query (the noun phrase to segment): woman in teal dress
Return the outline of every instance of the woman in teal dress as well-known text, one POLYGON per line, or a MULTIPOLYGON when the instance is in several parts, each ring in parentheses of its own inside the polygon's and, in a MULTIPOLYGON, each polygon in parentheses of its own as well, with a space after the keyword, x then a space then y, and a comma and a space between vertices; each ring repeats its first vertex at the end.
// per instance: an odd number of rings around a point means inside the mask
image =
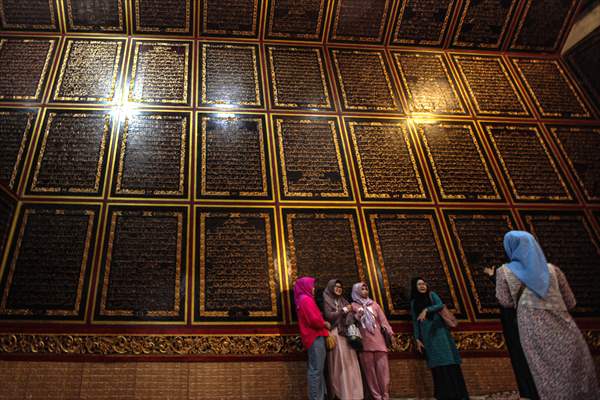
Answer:
POLYGON ((434 397, 439 400, 459 400, 468 399, 468 394, 460 365, 461 359, 452 336, 445 323, 439 314, 444 305, 437 294, 429 290, 428 284, 421 278, 417 277, 412 280, 411 285, 412 290, 410 306, 413 323, 415 341, 419 352, 424 352, 427 360, 427 366, 431 369, 434 385, 434 397))

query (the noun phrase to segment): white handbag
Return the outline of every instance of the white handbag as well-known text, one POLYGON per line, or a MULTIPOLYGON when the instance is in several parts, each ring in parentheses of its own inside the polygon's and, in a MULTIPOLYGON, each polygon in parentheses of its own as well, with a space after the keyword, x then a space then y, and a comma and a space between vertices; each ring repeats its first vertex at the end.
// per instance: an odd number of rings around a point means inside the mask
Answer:
POLYGON ((347 337, 351 338, 354 337, 358 338, 362 338, 359 328, 355 325, 357 324, 352 324, 347 327, 347 337))

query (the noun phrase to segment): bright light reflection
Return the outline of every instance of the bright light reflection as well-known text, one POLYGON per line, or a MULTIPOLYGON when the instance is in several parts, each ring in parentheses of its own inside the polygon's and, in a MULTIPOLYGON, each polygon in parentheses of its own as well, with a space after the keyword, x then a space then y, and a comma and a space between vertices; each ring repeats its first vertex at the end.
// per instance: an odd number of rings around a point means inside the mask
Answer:
POLYGON ((220 118, 233 118, 235 115, 231 113, 217 113, 217 117, 220 118))
POLYGON ((433 124, 437 122, 438 122, 435 118, 423 117, 413 117, 409 119, 411 120, 416 124, 433 124))
POLYGON ((126 118, 130 118, 138 114, 139 114, 139 112, 132 103, 125 103, 124 105, 118 106, 113 107, 112 112, 113 116, 121 118, 122 117, 126 118))

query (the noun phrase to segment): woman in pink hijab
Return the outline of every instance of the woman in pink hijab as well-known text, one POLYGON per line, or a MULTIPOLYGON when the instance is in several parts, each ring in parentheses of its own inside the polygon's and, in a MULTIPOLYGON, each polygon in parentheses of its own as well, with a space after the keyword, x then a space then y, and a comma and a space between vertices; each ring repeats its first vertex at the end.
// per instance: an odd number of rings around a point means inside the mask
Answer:
POLYGON ((360 363, 364 371, 369 391, 373 400, 389 400, 389 386, 390 382, 388 358, 388 350, 382 329, 391 337, 393 337, 393 331, 381 307, 369 297, 369 290, 365 282, 360 282, 353 285, 352 292, 352 306, 355 317, 360 322, 359 327, 362 337, 363 350, 359 355, 360 363))
POLYGON ((324 400, 326 394, 324 373, 324 369, 326 357, 326 350, 325 339, 328 335, 329 323, 325 321, 314 299, 315 285, 316 278, 310 277, 301 277, 296 282, 294 286, 294 296, 301 338, 304 346, 308 352, 308 372, 307 370, 309 400, 324 400))

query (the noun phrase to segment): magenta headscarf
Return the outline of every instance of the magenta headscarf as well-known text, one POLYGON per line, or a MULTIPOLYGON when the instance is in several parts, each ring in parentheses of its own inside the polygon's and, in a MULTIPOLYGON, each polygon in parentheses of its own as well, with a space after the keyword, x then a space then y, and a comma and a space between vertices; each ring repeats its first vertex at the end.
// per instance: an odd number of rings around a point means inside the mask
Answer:
POLYGON ((312 277, 302 277, 297 279, 293 288, 296 307, 298 309, 300 302, 304 296, 308 296, 309 298, 314 299, 313 294, 313 289, 315 286, 316 278, 312 277))
POLYGON ((370 333, 374 333, 376 323, 375 318, 373 314, 367 310, 367 307, 373 304, 373 300, 368 297, 366 298, 362 298, 360 292, 363 285, 367 285, 363 282, 358 282, 353 285, 352 292, 352 300, 357 303, 361 305, 364 309, 364 313, 360 319, 363 328, 367 329, 370 333))

